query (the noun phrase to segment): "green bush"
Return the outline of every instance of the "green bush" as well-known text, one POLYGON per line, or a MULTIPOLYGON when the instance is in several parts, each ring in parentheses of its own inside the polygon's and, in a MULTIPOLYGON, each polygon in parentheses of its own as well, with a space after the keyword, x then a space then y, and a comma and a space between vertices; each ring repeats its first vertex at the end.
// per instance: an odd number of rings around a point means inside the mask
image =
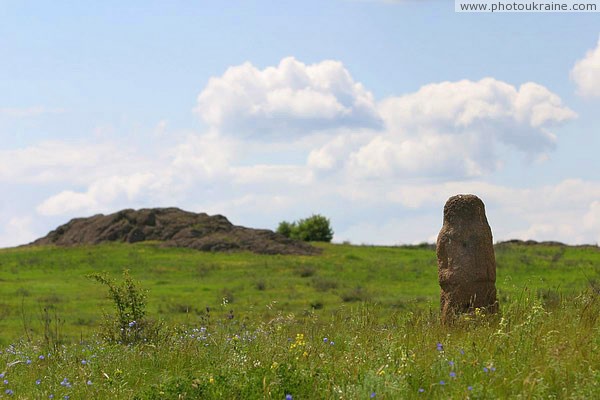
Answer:
POLYGON ((297 229, 296 223, 292 223, 285 221, 281 221, 276 231, 277 233, 281 234, 286 237, 290 238, 294 230, 297 229))
POLYGON ((329 219, 319 214, 313 214, 312 216, 295 222, 282 221, 277 228, 277 232, 289 238, 306 241, 331 242, 334 233, 331 227, 329 219))
POLYGON ((88 275, 89 278, 94 280, 108 288, 108 296, 112 301, 115 308, 115 312, 114 316, 106 315, 102 328, 102 338, 108 342, 127 344, 142 342, 148 342, 157 341, 162 333, 162 324, 151 321, 146 318, 146 291, 140 288, 130 275, 127 269, 123 271, 123 280, 120 284, 105 273, 93 273, 88 275))

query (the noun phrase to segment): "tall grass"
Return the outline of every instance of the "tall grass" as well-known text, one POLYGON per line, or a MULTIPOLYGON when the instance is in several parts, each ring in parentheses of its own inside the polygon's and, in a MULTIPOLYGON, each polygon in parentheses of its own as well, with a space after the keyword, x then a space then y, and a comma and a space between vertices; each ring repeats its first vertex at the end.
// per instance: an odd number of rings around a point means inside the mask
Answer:
POLYGON ((1 397, 31 399, 68 396, 72 399, 255 399, 326 399, 453 399, 540 398, 591 399, 600 397, 600 295, 592 290, 548 302, 537 291, 525 289, 504 301, 501 314, 493 316, 476 314, 465 316, 450 327, 439 324, 437 305, 392 313, 378 305, 369 303, 346 303, 330 315, 307 313, 280 313, 268 321, 250 317, 242 319, 228 317, 230 304, 208 313, 197 324, 171 325, 167 336, 159 343, 122 345, 96 341, 48 348, 43 342, 18 342, 0 353, 1 397))

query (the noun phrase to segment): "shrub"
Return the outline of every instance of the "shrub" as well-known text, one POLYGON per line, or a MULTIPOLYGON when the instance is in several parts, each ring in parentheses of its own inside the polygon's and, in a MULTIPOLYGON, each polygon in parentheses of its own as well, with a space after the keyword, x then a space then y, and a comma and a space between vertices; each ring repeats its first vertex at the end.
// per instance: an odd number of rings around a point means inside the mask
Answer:
POLYGON ((297 227, 295 223, 291 223, 287 221, 281 221, 276 231, 277 233, 281 234, 286 237, 290 238, 292 234, 292 233, 297 227))
POLYGON ((291 223, 286 221, 282 221, 277 228, 277 232, 287 237, 294 239, 306 241, 331 242, 334 233, 331 227, 329 219, 319 214, 315 214, 307 218, 291 223))
POLYGON ((162 325, 154 323, 146 319, 145 306, 146 308, 146 292, 140 288, 130 275, 128 270, 123 270, 123 282, 118 283, 105 273, 94 273, 87 276, 90 278, 108 287, 109 297, 112 301, 115 308, 115 314, 112 318, 110 315, 105 315, 103 326, 102 336, 106 341, 127 344, 145 341, 157 341, 162 333, 162 325))

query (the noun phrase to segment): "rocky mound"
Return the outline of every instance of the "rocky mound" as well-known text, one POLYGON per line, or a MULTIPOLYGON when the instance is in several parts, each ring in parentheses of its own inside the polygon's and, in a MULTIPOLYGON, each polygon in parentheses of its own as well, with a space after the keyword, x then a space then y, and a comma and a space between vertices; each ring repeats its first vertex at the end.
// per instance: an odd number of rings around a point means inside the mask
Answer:
POLYGON ((68 246, 86 244, 96 244, 104 242, 124 242, 133 243, 143 241, 161 241, 165 247, 186 247, 206 251, 249 251, 262 254, 283 254, 306 255, 318 254, 320 250, 307 243, 290 239, 269 230, 253 229, 234 225, 223 216, 219 215, 210 216, 204 213, 197 214, 176 208, 155 208, 138 210, 126 209, 110 215, 99 214, 88 218, 76 218, 52 231, 46 236, 36 240, 30 245, 43 245, 52 244, 62 246, 68 246))

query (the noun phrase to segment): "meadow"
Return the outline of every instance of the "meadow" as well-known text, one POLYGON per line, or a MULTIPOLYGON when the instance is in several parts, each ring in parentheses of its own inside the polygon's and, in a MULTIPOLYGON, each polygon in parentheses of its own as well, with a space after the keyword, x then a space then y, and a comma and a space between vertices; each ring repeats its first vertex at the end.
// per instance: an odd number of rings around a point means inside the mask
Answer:
POLYGON ((496 247, 498 291, 502 313, 491 317, 480 313, 465 316, 453 326, 440 326, 435 250, 428 246, 383 247, 319 244, 324 253, 318 256, 270 256, 247 253, 204 253, 188 249, 161 248, 156 242, 63 248, 51 247, 25 247, 0 250, 0 398, 143 399, 252 399, 485 398, 596 398, 600 396, 600 251, 595 247, 502 244, 496 247), (104 271, 118 281, 125 267, 146 292, 147 317, 162 328, 135 344, 108 343, 99 333, 104 320, 114 311, 106 287, 87 277, 91 273, 104 271))

